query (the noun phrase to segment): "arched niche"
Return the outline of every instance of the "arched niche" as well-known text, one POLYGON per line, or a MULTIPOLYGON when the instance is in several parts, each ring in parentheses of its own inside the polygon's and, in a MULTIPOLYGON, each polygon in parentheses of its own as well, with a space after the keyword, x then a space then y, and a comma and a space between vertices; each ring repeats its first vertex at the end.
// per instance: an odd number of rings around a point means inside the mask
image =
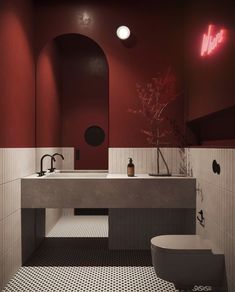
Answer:
POLYGON ((75 169, 108 169, 108 141, 109 135, 108 131, 109 109, 109 82, 108 65, 106 57, 100 46, 93 40, 83 35, 75 34, 65 34, 56 37, 45 45, 41 51, 37 60, 36 83, 36 143, 37 147, 74 147, 75 151, 75 169), (103 130, 104 136, 101 140, 96 136, 100 133, 94 132, 96 138, 103 142, 90 145, 85 138, 85 132, 91 127, 98 127, 103 130))

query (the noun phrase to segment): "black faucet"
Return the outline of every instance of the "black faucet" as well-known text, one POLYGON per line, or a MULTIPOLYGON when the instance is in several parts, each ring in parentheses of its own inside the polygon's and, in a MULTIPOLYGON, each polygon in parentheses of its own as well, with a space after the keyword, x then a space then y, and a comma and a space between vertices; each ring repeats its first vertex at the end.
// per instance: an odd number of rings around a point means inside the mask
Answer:
POLYGON ((64 161, 64 156, 63 155, 58 153, 54 153, 51 157, 51 168, 48 170, 51 172, 55 172, 53 171, 57 168, 53 167, 53 161, 56 161, 54 157, 56 156, 60 156, 64 161))
POLYGON ((52 155, 46 154, 41 157, 40 166, 40 172, 37 172, 37 173, 39 177, 43 176, 46 172, 47 171, 43 171, 43 162, 44 158, 48 156, 48 157, 52 157, 50 158, 55 161, 55 159, 52 155))

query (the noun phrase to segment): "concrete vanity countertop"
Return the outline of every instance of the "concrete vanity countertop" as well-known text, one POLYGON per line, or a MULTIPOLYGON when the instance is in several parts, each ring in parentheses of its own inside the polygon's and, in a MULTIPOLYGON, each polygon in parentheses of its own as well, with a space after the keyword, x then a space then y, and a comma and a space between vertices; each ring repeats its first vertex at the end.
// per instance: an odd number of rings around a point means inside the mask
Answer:
POLYGON ((129 177, 124 174, 110 174, 102 172, 93 172, 59 171, 39 178, 36 174, 21 179, 22 208, 115 208, 196 208, 196 179, 191 177, 174 176, 168 177, 157 177, 146 174, 138 174, 134 177, 129 177))

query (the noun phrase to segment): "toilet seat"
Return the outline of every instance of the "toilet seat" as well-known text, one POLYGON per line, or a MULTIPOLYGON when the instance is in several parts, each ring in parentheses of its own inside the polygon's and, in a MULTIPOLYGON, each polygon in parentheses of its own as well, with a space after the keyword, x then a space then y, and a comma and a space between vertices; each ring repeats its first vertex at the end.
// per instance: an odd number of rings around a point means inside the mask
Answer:
POLYGON ((151 239, 151 247, 154 249, 163 249, 163 251, 173 253, 205 253, 222 254, 221 250, 216 246, 209 240, 205 239, 203 239, 198 235, 160 235, 162 236, 157 236, 151 239))

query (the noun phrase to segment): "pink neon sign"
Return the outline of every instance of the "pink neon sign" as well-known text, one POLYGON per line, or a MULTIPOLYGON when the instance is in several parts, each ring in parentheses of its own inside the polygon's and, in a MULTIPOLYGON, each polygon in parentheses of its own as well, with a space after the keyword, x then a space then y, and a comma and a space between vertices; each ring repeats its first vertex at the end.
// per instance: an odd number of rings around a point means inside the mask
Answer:
POLYGON ((201 49, 201 56, 209 55, 224 41, 225 30, 224 29, 220 29, 219 31, 215 33, 214 30, 215 30, 213 25, 209 25, 207 34, 203 34, 203 37, 201 49))

